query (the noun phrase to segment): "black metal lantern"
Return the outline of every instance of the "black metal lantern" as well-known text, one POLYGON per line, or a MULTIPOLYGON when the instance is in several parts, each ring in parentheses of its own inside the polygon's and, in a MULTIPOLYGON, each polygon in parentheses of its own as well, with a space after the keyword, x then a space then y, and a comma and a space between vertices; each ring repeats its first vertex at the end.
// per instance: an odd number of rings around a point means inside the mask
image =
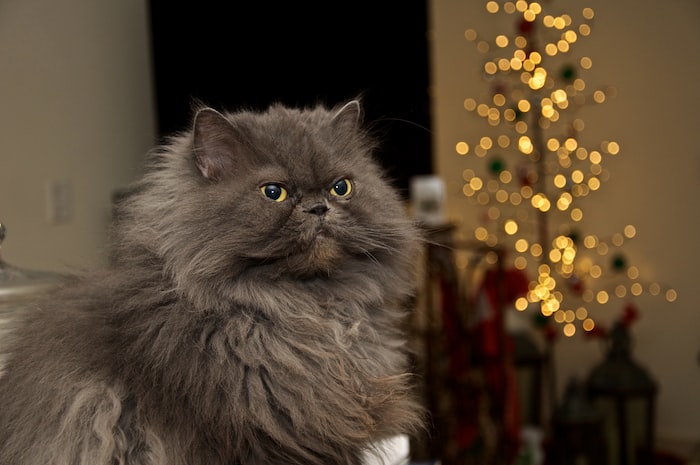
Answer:
POLYGON ((602 431, 603 417, 595 404, 591 401, 584 385, 577 378, 570 380, 567 386, 563 401, 555 410, 552 419, 552 441, 548 453, 548 461, 553 465, 567 465, 571 464, 594 465, 608 465, 607 448, 602 431))
POLYGON ((603 416, 603 426, 605 435, 608 439, 609 465, 638 465, 651 464, 653 460, 653 448, 655 413, 655 399, 657 391, 657 385, 647 371, 632 359, 631 350, 631 339, 627 326, 618 322, 608 336, 608 351, 605 360, 592 370, 587 381, 587 389, 603 416))

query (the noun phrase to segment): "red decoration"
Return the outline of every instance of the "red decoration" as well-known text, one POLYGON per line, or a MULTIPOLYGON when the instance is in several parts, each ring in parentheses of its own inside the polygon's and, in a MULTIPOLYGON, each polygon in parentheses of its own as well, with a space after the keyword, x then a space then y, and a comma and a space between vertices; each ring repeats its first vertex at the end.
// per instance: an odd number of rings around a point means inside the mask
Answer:
MULTIPOLYGON (((618 322, 626 328, 628 328, 636 321, 640 318, 640 313, 638 308, 633 303, 629 302, 624 306, 622 314, 618 322)), ((608 336, 609 330, 600 325, 596 325, 592 330, 586 332, 586 336, 593 338, 603 338, 608 336)))
POLYGON ((535 23, 524 19, 520 21, 518 25, 518 29, 522 34, 526 35, 530 35, 533 31, 535 27, 535 23))
POLYGON ((621 318, 621 322, 625 327, 629 328, 631 325, 633 323, 640 318, 639 311, 637 307, 632 303, 628 303, 625 307, 623 311, 623 315, 621 318))

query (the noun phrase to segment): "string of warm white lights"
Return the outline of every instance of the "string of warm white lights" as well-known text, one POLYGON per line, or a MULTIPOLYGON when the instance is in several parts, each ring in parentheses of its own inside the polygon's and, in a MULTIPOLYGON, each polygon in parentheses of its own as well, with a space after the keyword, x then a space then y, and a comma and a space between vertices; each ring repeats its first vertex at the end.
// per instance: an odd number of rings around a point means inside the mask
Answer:
POLYGON ((465 36, 486 57, 482 72, 491 89, 490 98, 482 103, 471 97, 464 100, 464 108, 484 119, 492 129, 472 146, 466 141, 456 142, 455 151, 473 164, 481 162, 483 169, 467 168, 462 173, 464 195, 484 209, 483 222, 474 232, 476 239, 491 247, 499 247, 514 252, 507 255, 516 269, 536 271, 527 295, 517 300, 514 306, 521 312, 536 304, 541 314, 561 324, 564 335, 573 336, 579 328, 591 332, 596 325, 589 306, 643 294, 662 295, 669 301, 677 299, 675 290, 655 282, 647 283, 641 280, 638 268, 629 264, 621 250, 622 244, 636 236, 636 227, 629 225, 609 238, 578 234, 576 227, 585 216, 580 200, 599 189, 609 176, 602 164, 604 158, 618 155, 621 145, 609 139, 589 148, 580 142, 586 123, 575 114, 583 105, 603 103, 616 94, 613 87, 588 90, 586 81, 579 75, 593 66, 593 60, 587 56, 575 58, 572 52, 579 40, 590 35, 595 14, 591 8, 583 8, 576 19, 569 14, 548 14, 540 3, 520 0, 502 2, 488 1, 485 8, 489 13, 510 15, 518 19, 515 35, 500 34, 491 39, 481 38, 475 29, 466 29, 465 36), (609 262, 607 266, 600 265, 606 258, 609 262))

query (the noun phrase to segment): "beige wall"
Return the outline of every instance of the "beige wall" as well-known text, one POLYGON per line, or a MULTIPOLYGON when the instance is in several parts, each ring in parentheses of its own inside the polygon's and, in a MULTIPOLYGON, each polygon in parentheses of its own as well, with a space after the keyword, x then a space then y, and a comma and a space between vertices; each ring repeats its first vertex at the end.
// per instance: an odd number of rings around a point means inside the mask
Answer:
MULTIPOLYGON (((672 305, 657 297, 643 296, 636 300, 643 317, 633 326, 636 358, 651 371, 661 384, 658 409, 658 435, 700 441, 700 368, 698 357, 700 350, 700 287, 697 282, 700 253, 698 238, 700 222, 696 204, 700 195, 700 151, 697 141, 700 124, 700 60, 700 4, 694 0, 674 0, 667 2, 615 0, 541 2, 547 8, 572 12, 589 5, 597 12, 591 36, 575 44, 577 52, 591 56, 594 66, 586 75, 589 86, 612 84, 618 88, 618 97, 605 104, 584 109, 580 116, 588 123, 582 136, 590 143, 603 140, 617 140, 623 149, 617 157, 604 159, 603 165, 610 173, 610 180, 586 200, 584 226, 586 232, 607 236, 631 223, 637 227, 638 236, 623 247, 630 262, 637 265, 648 280, 666 282, 678 289, 679 298, 672 305)), ((498 31, 510 34, 512 22, 499 25, 483 6, 485 2, 474 0, 431 0, 433 99, 436 167, 447 183, 449 217, 463 226, 467 238, 479 220, 479 210, 461 194, 461 174, 470 161, 455 154, 455 143, 464 140, 473 145, 490 129, 484 120, 462 109, 465 97, 487 98, 489 89, 479 72, 483 58, 464 37, 464 30, 471 27, 488 36, 498 31)), ((559 390, 571 376, 585 376, 602 355, 599 343, 577 337, 559 341, 556 353, 559 390)), ((602 323, 620 316, 620 302, 594 310, 602 323)))
POLYGON ((0 5, 0 151, 0 222, 7 224, 8 236, 2 248, 3 258, 14 265, 58 271, 94 263, 103 259, 104 232, 110 213, 110 197, 114 189, 121 187, 135 175, 141 158, 154 140, 154 122, 147 36, 146 4, 143 0, 109 1, 77 0, 4 0, 0 5), (56 183, 67 185, 71 193, 71 216, 67 222, 57 224, 47 219, 47 184, 56 183))

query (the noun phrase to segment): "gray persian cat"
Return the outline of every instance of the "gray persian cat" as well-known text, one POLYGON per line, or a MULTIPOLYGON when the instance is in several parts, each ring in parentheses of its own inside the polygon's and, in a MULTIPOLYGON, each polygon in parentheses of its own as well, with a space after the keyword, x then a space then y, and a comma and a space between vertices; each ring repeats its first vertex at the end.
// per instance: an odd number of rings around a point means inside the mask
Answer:
POLYGON ((150 154, 144 175, 121 205, 113 230, 112 263, 105 269, 79 278, 26 313, 25 321, 2 351, 10 354, 0 381, 0 465, 170 465, 357 464, 377 440, 412 431, 420 424, 420 407, 413 399, 402 321, 413 290, 417 234, 399 198, 372 157, 373 139, 361 123, 361 106, 356 100, 337 108, 290 109, 277 104, 264 112, 219 113, 206 107, 196 112, 191 130, 176 136, 150 154))

